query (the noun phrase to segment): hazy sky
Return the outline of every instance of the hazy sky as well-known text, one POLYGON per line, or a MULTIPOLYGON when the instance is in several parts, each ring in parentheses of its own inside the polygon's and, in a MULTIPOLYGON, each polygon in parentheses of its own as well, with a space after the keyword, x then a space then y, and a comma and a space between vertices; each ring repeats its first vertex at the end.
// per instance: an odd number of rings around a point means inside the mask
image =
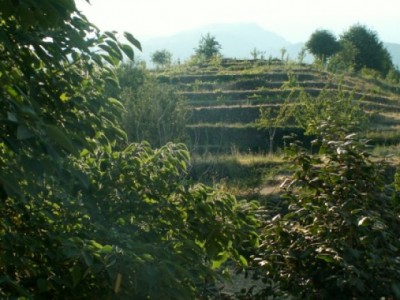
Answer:
POLYGON ((129 31, 138 38, 142 39, 153 36, 167 36, 182 31, 194 29, 202 26, 217 23, 253 22, 258 24, 267 30, 275 32, 291 42, 297 42, 306 41, 315 29, 329 29, 338 35, 357 22, 363 24, 377 32, 382 41, 400 43, 400 0, 248 0, 244 1, 226 0, 91 0, 91 5, 86 4, 83 0, 76 0, 78 6, 92 22, 103 30, 129 31))

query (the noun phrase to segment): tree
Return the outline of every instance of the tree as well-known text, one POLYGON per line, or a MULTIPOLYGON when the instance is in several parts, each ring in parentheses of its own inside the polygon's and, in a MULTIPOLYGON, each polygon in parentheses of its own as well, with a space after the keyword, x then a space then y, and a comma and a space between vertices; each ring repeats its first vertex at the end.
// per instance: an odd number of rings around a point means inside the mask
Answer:
POLYGON ((356 57, 358 53, 358 49, 350 42, 346 40, 341 40, 340 42, 340 46, 341 50, 334 55, 333 56, 330 60, 328 66, 328 70, 333 72, 344 71, 354 71, 355 69, 355 63, 356 57))
POLYGON ((299 51, 298 55, 297 60, 298 58, 298 63, 301 64, 303 64, 305 56, 307 55, 307 49, 308 48, 304 47, 299 51))
POLYGON ((202 185, 191 185, 185 180, 189 155, 184 145, 169 144, 154 151, 146 144, 128 144, 126 132, 122 128, 122 117, 126 109, 121 102, 110 96, 119 94, 116 68, 125 57, 134 58, 133 45, 140 49, 140 44, 130 33, 124 33, 129 44, 121 43, 113 32, 100 32, 76 8, 73 0, 55 1, 2 1, 0 29, 0 277, 0 297, 6 299, 189 299, 200 298, 206 282, 213 284, 217 277, 216 269, 229 258, 245 264, 246 259, 241 256, 243 248, 257 243, 256 220, 249 213, 254 205, 240 204, 234 197, 202 185))
POLYGON ((157 67, 164 68, 170 65, 171 65, 172 55, 173 54, 164 49, 162 50, 156 51, 152 54, 151 59, 152 61, 157 67))
POLYGON ((126 108, 126 112, 123 116, 123 125, 127 133, 129 142, 137 142, 146 141, 155 147, 160 147, 168 142, 182 142, 184 139, 186 126, 188 115, 188 111, 185 98, 177 93, 176 89, 169 85, 158 82, 158 80, 144 68, 139 65, 134 65, 122 65, 119 69, 117 73, 121 83, 121 92, 119 96, 126 108), (130 78, 141 78, 141 81, 134 81, 130 78))
POLYGON ((361 99, 356 99, 354 94, 344 91, 339 86, 338 90, 329 90, 325 89, 320 92, 317 97, 313 97, 302 90, 297 99, 296 108, 294 111, 294 116, 298 125, 305 130, 305 134, 314 135, 318 133, 319 127, 322 122, 329 120, 332 124, 336 124, 337 126, 334 134, 339 138, 342 138, 350 132, 364 132, 368 125, 368 116, 360 106, 361 99))
POLYGON ((287 49, 284 47, 283 46, 280 50, 281 56, 281 62, 284 62, 285 56, 287 52, 287 49))
POLYGON ((319 129, 321 148, 320 154, 310 154, 294 142, 288 152, 293 155, 293 164, 297 167, 293 176, 282 185, 285 191, 282 210, 274 212, 266 218, 261 234, 262 242, 260 254, 255 256, 255 262, 259 267, 254 273, 263 279, 264 287, 258 296, 260 300, 273 295, 279 298, 326 299, 353 299, 378 298, 398 299, 400 295, 400 267, 399 252, 400 222, 398 216, 399 204, 391 199, 391 191, 385 189, 387 174, 385 165, 370 158, 366 141, 358 138, 356 134, 351 134, 338 141, 331 133, 337 131, 338 127, 327 122, 321 122, 319 129))
POLYGON ((357 50, 355 57, 354 64, 355 70, 358 71, 364 68, 370 68, 379 71, 382 75, 386 75, 393 66, 392 60, 390 54, 379 39, 377 34, 365 26, 357 24, 349 28, 340 38, 341 41, 351 43, 357 50))
POLYGON ((265 58, 265 51, 257 50, 259 49, 255 48, 250 52, 250 56, 251 55, 253 60, 257 60, 259 59, 264 60, 265 58))
POLYGON ((309 40, 307 41, 306 46, 310 53, 314 55, 318 59, 324 63, 326 63, 327 59, 336 53, 340 50, 340 45, 335 36, 330 32, 326 30, 316 30, 311 36, 309 40))
POLYGON ((208 33, 204 36, 202 36, 199 42, 198 48, 195 49, 195 51, 196 55, 207 60, 209 60, 215 56, 219 55, 221 47, 220 43, 216 40, 215 36, 213 36, 209 33, 208 33))
POLYGON ((294 106, 289 103, 291 98, 292 93, 287 99, 279 108, 265 107, 260 107, 260 113, 259 117, 256 121, 256 124, 259 129, 267 129, 269 137, 269 154, 272 155, 274 148, 274 142, 277 129, 282 126, 293 116, 293 112, 294 106))

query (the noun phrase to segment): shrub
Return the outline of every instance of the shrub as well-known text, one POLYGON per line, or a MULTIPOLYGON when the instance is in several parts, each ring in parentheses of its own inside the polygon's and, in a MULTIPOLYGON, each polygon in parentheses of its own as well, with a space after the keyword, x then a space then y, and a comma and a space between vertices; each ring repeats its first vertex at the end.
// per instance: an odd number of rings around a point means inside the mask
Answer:
POLYGON ((294 142, 289 152, 293 155, 293 163, 297 168, 293 177, 285 183, 284 209, 280 212, 271 213, 270 218, 265 220, 262 232, 262 244, 259 255, 254 260, 258 267, 258 274, 265 284, 260 296, 274 295, 278 297, 289 296, 305 299, 377 299, 383 297, 400 298, 400 232, 399 207, 391 198, 392 192, 385 189, 385 165, 373 161, 368 154, 366 141, 359 139, 353 134, 347 136, 342 140, 332 140, 330 132, 334 132, 337 128, 324 124, 321 128, 321 155, 310 155, 294 142))

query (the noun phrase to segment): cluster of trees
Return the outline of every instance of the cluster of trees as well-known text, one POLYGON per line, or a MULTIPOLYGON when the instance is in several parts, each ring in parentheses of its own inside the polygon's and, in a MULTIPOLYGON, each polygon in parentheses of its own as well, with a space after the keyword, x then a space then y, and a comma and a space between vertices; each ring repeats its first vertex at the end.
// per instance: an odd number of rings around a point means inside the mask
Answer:
POLYGON ((334 71, 351 69, 358 71, 364 68, 368 68, 378 71, 382 76, 386 76, 389 72, 394 70, 394 66, 390 54, 379 39, 377 34, 365 26, 357 24, 351 27, 341 35, 338 41, 334 34, 327 30, 317 30, 312 34, 306 44, 307 49, 320 61, 325 64, 329 61, 329 68, 334 71))

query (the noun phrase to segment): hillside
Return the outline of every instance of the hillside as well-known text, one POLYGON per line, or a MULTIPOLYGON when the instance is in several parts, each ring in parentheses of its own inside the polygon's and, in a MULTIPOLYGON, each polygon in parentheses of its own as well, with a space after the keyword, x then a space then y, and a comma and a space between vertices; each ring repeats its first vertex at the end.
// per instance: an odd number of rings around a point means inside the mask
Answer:
MULTIPOLYGON (((267 148, 267 130, 258 130, 254 122, 259 116, 260 107, 279 107, 291 92, 303 89, 311 95, 318 95, 322 89, 336 89, 340 86, 345 91, 354 93, 354 99, 362 99, 362 106, 366 112, 372 113, 370 137, 375 143, 393 144, 400 142, 400 135, 398 131, 400 124, 400 91, 399 86, 393 86, 379 80, 350 76, 338 75, 318 70, 308 65, 288 65, 278 62, 272 63, 247 60, 223 60, 219 66, 200 66, 160 73, 157 75, 160 81, 172 84, 177 87, 180 93, 186 97, 191 111, 188 128, 190 139, 189 147, 196 152, 228 153, 234 149, 244 152, 265 152, 267 148)), ((306 141, 311 137, 303 137, 301 129, 294 127, 292 123, 277 130, 276 147, 280 149, 283 145, 282 136, 292 133, 296 133, 306 141)))

